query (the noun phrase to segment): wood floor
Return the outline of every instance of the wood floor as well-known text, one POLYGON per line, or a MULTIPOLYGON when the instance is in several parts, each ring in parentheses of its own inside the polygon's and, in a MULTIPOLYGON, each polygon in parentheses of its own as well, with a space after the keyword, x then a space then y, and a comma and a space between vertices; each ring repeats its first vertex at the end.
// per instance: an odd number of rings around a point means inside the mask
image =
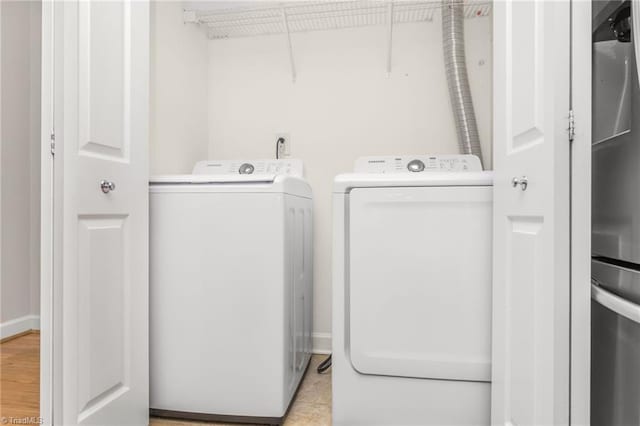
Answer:
MULTIPOLYGON (((31 419, 31 424, 37 424, 39 413, 39 333, 33 333, 0 343, 0 419, 31 419)), ((286 419, 284 426, 327 426, 331 424, 331 373, 320 375, 316 373, 316 367, 325 357, 316 355, 311 359, 311 364, 286 419)), ((206 423, 155 418, 150 418, 150 426, 177 426, 222 425, 218 423, 206 423)))
POLYGON ((37 424, 39 413, 39 369, 40 363, 39 348, 40 333, 34 332, 0 343, 0 417, 6 421, 12 419, 30 419, 30 424, 37 424))

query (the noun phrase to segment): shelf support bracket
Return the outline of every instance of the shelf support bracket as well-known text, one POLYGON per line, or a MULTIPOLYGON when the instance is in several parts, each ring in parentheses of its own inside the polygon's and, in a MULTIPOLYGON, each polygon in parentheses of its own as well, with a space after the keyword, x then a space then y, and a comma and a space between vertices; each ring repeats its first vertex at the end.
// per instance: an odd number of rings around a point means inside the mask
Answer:
POLYGON ((388 38, 387 43, 388 43, 387 50, 387 73, 391 75, 392 67, 392 47, 394 12, 394 5, 392 0, 388 2, 387 12, 388 34, 387 33, 388 38))
POLYGON ((196 12, 191 10, 183 10, 183 20, 184 24, 190 23, 194 24, 198 24, 198 20, 196 12))
POLYGON ((288 18, 285 7, 282 7, 281 9, 283 24, 284 28, 285 28, 288 46, 290 64, 292 76, 292 80, 295 84, 297 76, 295 64, 292 45, 291 35, 289 25, 288 18))

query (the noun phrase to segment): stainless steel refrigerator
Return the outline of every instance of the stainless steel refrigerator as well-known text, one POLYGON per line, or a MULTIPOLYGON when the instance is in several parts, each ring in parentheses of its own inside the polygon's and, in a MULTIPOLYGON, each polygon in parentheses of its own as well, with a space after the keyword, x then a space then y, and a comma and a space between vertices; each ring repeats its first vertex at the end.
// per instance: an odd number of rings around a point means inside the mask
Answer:
POLYGON ((592 303, 591 418, 593 426, 640 425, 640 86, 636 60, 640 39, 640 10, 635 10, 635 2, 608 1, 593 3, 593 100, 592 241, 592 303), (637 23, 632 19, 637 14, 637 23))

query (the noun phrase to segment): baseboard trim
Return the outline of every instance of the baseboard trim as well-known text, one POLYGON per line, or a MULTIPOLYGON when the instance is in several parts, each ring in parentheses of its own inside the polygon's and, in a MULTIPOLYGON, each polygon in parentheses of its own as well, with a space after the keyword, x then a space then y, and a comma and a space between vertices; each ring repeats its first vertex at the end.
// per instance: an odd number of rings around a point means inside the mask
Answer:
POLYGON ((30 331, 40 329, 40 317, 37 315, 27 315, 22 317, 1 323, 0 324, 0 341, 5 341, 6 339, 13 338, 30 331))
POLYGON ((282 425, 284 421, 284 417, 258 417, 250 416, 228 415, 211 414, 203 413, 178 411, 152 408, 149 411, 150 416, 181 420, 192 420, 204 422, 238 423, 253 424, 271 425, 275 426, 282 425))
POLYGON ((314 332, 312 335, 312 352, 315 354, 331 354, 331 333, 314 332))
MULTIPOLYGON (((0 323, 0 340, 3 341, 8 338, 12 338, 30 331, 35 331, 40 330, 40 317, 37 315, 28 315, 16 319, 0 323)), ((315 354, 331 354, 331 333, 314 332, 312 335, 312 352, 315 354)))

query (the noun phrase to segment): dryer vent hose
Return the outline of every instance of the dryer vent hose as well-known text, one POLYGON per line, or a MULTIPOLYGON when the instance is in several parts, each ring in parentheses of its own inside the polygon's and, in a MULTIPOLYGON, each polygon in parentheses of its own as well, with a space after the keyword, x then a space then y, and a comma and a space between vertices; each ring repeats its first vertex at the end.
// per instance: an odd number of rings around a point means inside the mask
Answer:
POLYGON ((444 60, 449 91, 453 111, 459 146, 462 154, 472 154, 477 156, 482 163, 482 155, 479 137, 468 78, 465 55, 464 38, 464 7, 463 0, 442 0, 442 20, 444 60))

